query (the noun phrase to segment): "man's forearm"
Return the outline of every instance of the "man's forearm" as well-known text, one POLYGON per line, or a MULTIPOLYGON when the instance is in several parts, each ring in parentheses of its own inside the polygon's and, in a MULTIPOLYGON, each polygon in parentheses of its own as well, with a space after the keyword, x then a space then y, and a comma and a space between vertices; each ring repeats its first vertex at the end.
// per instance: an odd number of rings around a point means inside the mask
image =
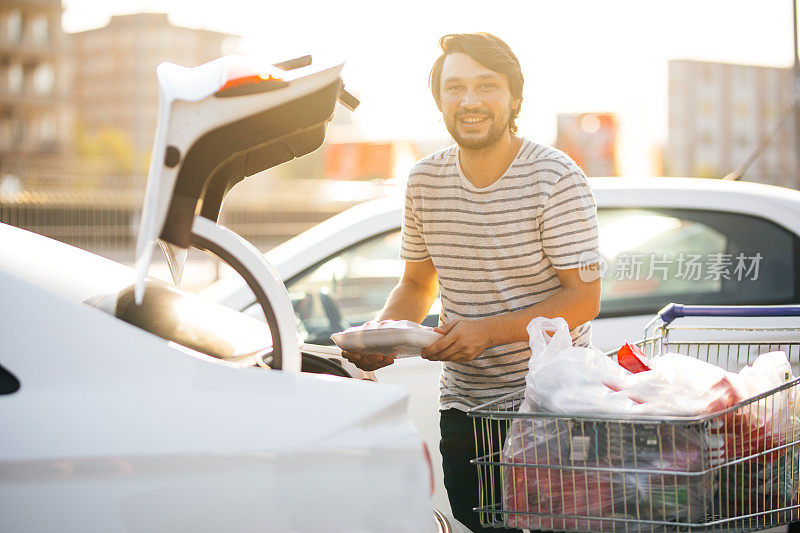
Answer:
POLYGON ((528 341, 527 325, 534 317, 545 317, 549 318, 562 317, 567 321, 570 330, 595 318, 599 310, 599 284, 597 296, 591 291, 562 287, 558 292, 546 299, 530 307, 521 310, 505 313, 487 318, 491 344, 495 345, 528 341))
POLYGON ((437 294, 436 288, 427 288, 410 281, 401 281, 391 292, 383 309, 378 314, 375 320, 408 320, 419 323, 424 320, 437 294))

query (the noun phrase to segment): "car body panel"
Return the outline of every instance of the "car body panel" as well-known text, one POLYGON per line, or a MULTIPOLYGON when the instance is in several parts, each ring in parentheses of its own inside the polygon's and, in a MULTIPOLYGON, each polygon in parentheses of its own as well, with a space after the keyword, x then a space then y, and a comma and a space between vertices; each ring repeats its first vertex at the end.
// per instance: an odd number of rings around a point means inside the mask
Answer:
MULTIPOLYGON (((41 256, 9 253, 0 263, 0 288, 8 305, 0 307, 0 328, 3 338, 2 365, 22 382, 16 393, 0 395, 0 422, 5 436, 0 441, 0 512, 5 526, 17 531, 50 530, 57 523, 67 530, 139 531, 168 530, 247 530, 316 531, 331 524, 353 531, 436 531, 421 440, 406 414, 407 394, 402 388, 328 376, 271 372, 255 367, 245 368, 201 354, 141 330, 82 302, 83 297, 108 288, 103 275, 105 260, 21 230, 0 226, 0 239, 13 234, 18 244, 27 233, 32 244, 25 249, 44 251, 50 242, 63 274, 48 279, 34 264, 41 256), (97 276, 74 291, 63 290, 69 272, 75 273, 76 262, 97 276), (34 273, 35 282, 24 279, 27 264, 34 273)), ((133 269, 111 267, 109 279, 128 282, 136 278, 133 269)))

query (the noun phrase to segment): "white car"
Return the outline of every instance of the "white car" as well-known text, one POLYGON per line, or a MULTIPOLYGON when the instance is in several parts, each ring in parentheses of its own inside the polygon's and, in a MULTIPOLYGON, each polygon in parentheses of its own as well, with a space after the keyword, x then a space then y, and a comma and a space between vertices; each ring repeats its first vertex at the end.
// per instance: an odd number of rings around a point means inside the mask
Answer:
MULTIPOLYGON (((593 322, 593 345, 604 351, 615 350, 626 341, 637 341, 651 316, 668 303, 732 305, 741 304, 783 304, 800 302, 800 191, 752 183, 690 178, 589 178, 597 202, 600 227, 600 250, 606 265, 600 315, 593 322)), ((373 318, 402 273, 403 263, 399 258, 400 228, 403 201, 400 190, 395 197, 372 201, 349 209, 266 253, 290 292, 299 322, 303 325, 308 342, 330 343, 330 334, 373 318)), ((408 357, 376 372, 379 381, 402 385, 411 392, 410 407, 412 418, 434 454, 437 488, 434 502, 447 509, 438 451, 438 377, 441 364, 408 357)), ((256 316, 260 314, 250 290, 236 277, 225 277, 201 292, 205 297, 256 316)), ((435 325, 438 318, 438 301, 425 323, 435 325)))
MULTIPOLYGON (((86 252, 10 226, 0 225, 0 243, 16 253, 0 254, 0 291, 4 296, 0 319, 3 342, 0 356, 0 511, 6 531, 320 531, 335 525, 342 531, 450 531, 446 516, 437 530, 430 498, 430 473, 422 443, 406 412, 407 393, 400 388, 340 377, 263 370, 254 364, 252 355, 270 344, 265 324, 157 281, 149 281, 143 307, 133 306, 134 270, 86 252)), ((305 355, 306 363, 320 372, 335 372, 336 367, 305 355)))
POLYGON ((321 144, 336 101, 344 96, 338 66, 326 69, 291 65, 295 72, 264 75, 247 71, 238 60, 226 58, 191 70, 171 65, 159 67, 161 109, 138 245, 139 261, 136 270, 17 228, 0 224, 0 290, 4 305, 0 306, 0 512, 3 531, 241 531, 466 532, 464 526, 433 508, 430 459, 407 413, 407 391, 347 377, 349 371, 327 358, 300 350, 291 304, 283 285, 260 253, 237 235, 215 224, 215 215, 233 182, 312 150, 321 144), (161 241, 178 272, 181 255, 190 244, 213 250, 246 276, 259 295, 268 324, 145 276, 156 241, 161 241))

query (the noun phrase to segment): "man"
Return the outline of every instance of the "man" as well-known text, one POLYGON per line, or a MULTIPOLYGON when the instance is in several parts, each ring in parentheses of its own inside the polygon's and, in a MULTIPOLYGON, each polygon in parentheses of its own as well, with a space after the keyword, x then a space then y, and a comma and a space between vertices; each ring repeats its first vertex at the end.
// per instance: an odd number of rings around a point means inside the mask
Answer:
MULTIPOLYGON (((518 137, 515 121, 521 107, 523 78, 518 60, 506 43, 491 34, 449 34, 439 41, 443 52, 434 65, 430 77, 430 88, 456 145, 421 160, 411 171, 407 187, 401 256, 406 262, 402 278, 376 319, 423 321, 437 294, 441 295, 442 311, 438 329, 444 336, 421 353, 424 358, 444 362, 440 382, 441 444, 445 484, 454 516, 474 531, 483 531, 472 508, 478 505, 476 468, 468 463, 475 455, 472 420, 465 413, 470 408, 524 387, 530 352, 526 327, 534 316, 563 317, 570 326, 575 345, 590 345, 590 320, 599 313, 600 280, 584 258, 597 256, 596 204, 583 174, 574 162, 558 150, 518 137)), ((348 359, 367 371, 391 364, 393 359, 378 355, 346 353, 348 359)))

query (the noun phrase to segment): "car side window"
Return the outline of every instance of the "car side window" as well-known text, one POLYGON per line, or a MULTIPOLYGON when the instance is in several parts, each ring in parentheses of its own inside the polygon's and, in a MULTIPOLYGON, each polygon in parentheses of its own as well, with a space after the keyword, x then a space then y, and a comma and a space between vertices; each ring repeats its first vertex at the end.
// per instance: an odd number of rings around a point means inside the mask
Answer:
POLYGON ((369 239, 340 252, 287 283, 287 287, 298 321, 303 328, 307 343, 330 344, 331 334, 372 319, 383 306, 391 290, 396 286, 403 272, 404 263, 399 257, 400 231, 393 231, 369 239))
POLYGON ((600 251, 606 269, 603 278, 600 318, 654 313, 669 302, 693 304, 751 304, 788 303, 794 301, 797 289, 797 239, 788 230, 761 218, 742 214, 713 211, 677 209, 609 209, 598 209, 600 251))
MULTIPOLYGON (((687 209, 599 208, 598 212, 600 251, 605 267, 602 288, 600 318, 653 314, 670 302, 717 305, 778 304, 795 302, 800 291, 800 240, 789 231, 763 218, 735 213, 687 209)), ((330 334, 374 318, 402 274, 403 262, 399 257, 400 231, 392 231, 366 240, 340 252, 287 282, 287 286, 301 330, 307 343, 331 344, 330 334)), ((424 324, 436 325, 441 304, 437 298, 424 324)), ((255 305, 246 311, 261 316, 260 308, 255 305)))

